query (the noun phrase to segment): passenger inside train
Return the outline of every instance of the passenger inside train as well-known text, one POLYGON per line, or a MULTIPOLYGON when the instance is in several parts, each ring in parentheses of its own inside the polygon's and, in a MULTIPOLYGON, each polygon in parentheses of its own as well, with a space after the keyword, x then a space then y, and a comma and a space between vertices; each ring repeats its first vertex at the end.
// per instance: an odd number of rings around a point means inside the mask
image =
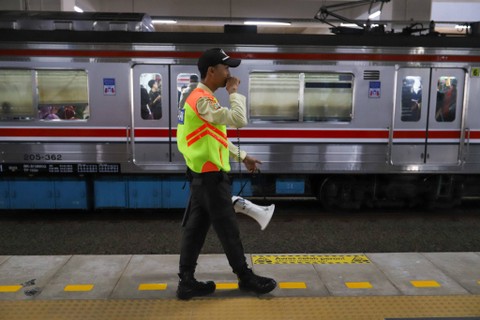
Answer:
POLYGON ((162 116, 162 108, 161 93, 160 78, 156 79, 153 79, 148 82, 148 86, 150 87, 149 95, 150 99, 150 108, 153 115, 153 119, 160 119, 162 116))
POLYGON ((421 78, 414 76, 409 76, 404 78, 402 88, 402 113, 401 120, 407 122, 415 122, 420 120, 421 112, 421 99, 422 95, 421 84, 421 78))
POLYGON ((436 121, 441 122, 451 122, 455 120, 455 115, 457 95, 457 81, 455 77, 441 77, 438 81, 437 92, 436 113, 435 117, 436 121))

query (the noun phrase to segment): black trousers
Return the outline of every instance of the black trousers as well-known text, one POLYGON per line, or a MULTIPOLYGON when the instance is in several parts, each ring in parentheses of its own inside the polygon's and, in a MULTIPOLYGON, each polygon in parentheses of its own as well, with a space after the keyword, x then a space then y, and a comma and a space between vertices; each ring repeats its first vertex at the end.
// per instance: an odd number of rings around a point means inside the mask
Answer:
POLYGON ((184 218, 184 229, 182 239, 179 268, 180 273, 190 272, 194 273, 199 255, 204 244, 206 236, 211 224, 220 241, 232 269, 234 273, 241 273, 249 266, 247 265, 236 216, 231 199, 231 184, 228 175, 224 172, 212 172, 197 174, 190 171, 188 174, 190 177, 190 198, 186 215, 184 218))

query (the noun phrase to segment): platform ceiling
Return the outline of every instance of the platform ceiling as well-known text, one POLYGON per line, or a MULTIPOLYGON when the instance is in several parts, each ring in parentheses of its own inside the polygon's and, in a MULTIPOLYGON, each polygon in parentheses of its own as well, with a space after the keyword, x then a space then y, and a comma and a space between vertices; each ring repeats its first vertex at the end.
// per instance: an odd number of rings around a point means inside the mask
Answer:
MULTIPOLYGON (((147 13, 155 19, 174 19, 177 24, 155 24, 156 31, 193 31, 222 32, 225 24, 243 25, 244 21, 251 20, 273 20, 291 23, 289 26, 266 27, 258 26, 258 32, 293 33, 329 33, 329 26, 313 19, 320 7, 341 4, 356 4, 358 0, 206 0, 59 0, 0 0, 0 10, 61 11, 72 11, 75 5, 86 11, 103 12, 138 12, 147 13)), ((480 0, 391 0, 383 5, 382 12, 379 17, 372 19, 373 22, 393 22, 399 24, 414 21, 420 21, 426 23, 431 20, 439 22, 467 22, 480 21, 480 0)), ((366 21, 369 15, 380 8, 380 1, 370 7, 369 3, 353 8, 346 8, 335 12, 352 20, 366 21)), ((328 17, 334 21, 341 23, 332 17, 328 17)))

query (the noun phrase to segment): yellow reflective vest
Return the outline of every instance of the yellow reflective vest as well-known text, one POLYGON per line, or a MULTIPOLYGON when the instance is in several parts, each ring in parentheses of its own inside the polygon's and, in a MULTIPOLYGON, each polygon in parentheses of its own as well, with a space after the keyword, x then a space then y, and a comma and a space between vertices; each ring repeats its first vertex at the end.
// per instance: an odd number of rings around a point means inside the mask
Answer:
POLYGON ((179 111, 177 131, 177 144, 179 151, 183 154, 188 168, 197 173, 216 171, 230 172, 229 154, 226 125, 215 125, 208 122, 201 117, 198 113, 197 107, 197 102, 200 98, 205 97, 212 100, 213 104, 218 104, 217 99, 210 93, 200 88, 195 88, 188 97, 183 108, 179 111))

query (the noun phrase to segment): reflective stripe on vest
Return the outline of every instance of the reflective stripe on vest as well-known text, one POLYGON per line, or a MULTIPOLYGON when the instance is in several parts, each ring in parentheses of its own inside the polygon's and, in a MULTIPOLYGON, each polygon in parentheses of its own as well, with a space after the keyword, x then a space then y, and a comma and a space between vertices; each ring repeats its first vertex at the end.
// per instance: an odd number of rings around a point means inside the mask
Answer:
POLYGON ((177 127, 177 146, 184 157, 187 165, 191 170, 198 173, 202 172, 219 171, 230 171, 228 144, 226 129, 226 125, 214 125, 204 120, 199 114, 196 106, 199 98, 206 97, 216 103, 218 103, 215 97, 208 92, 199 88, 195 88, 188 97, 184 106, 183 124, 179 123, 177 127))

